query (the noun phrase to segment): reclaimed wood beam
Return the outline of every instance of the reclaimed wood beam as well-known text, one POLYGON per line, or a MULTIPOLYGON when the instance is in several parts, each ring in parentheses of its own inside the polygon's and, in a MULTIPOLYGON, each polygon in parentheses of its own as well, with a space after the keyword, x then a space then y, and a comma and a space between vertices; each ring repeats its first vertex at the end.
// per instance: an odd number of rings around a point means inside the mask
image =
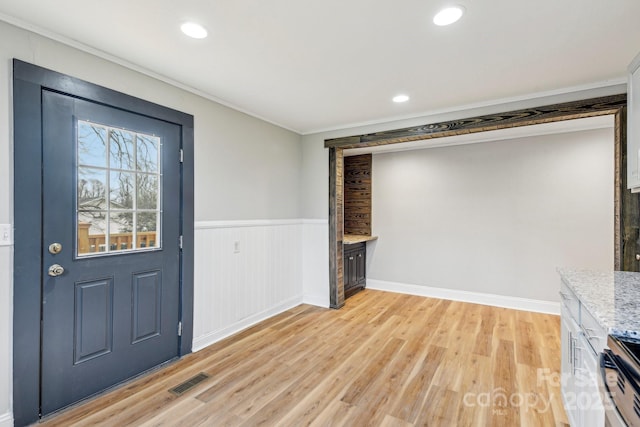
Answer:
POLYGON ((535 107, 513 111, 454 120, 368 134, 331 139, 325 140, 325 147, 332 147, 345 149, 368 147, 458 135, 530 125, 610 114, 615 114, 618 110, 626 105, 626 94, 618 94, 609 96, 539 107, 535 107))

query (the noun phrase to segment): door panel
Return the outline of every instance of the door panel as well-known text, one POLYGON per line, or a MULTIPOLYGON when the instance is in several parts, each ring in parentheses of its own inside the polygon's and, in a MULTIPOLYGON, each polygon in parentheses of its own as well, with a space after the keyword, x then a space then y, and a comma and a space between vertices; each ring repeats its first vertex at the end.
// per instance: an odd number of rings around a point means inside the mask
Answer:
POLYGON ((112 351, 113 313, 113 280, 109 278, 75 284, 75 297, 74 304, 75 308, 74 329, 75 333, 74 348, 74 365, 108 353, 112 351))
POLYGON ((43 91, 43 231, 42 364, 42 414, 48 414, 178 356, 178 328, 180 293, 179 272, 180 186, 180 126, 53 92, 43 91), (55 264, 65 269, 61 275, 49 276, 49 267, 55 264), (62 245, 59 252, 48 250, 53 242, 62 245))
POLYGON ((162 286, 161 271, 157 271, 135 274, 133 280, 133 302, 132 306, 133 312, 132 322, 133 339, 132 343, 136 343, 156 336, 161 333, 161 292, 162 286))

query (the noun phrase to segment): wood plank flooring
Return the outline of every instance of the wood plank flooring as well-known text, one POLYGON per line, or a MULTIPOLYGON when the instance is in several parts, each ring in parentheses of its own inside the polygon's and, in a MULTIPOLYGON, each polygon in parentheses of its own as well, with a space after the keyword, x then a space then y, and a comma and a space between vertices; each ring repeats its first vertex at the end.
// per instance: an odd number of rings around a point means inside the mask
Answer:
POLYGON ((39 425, 56 426, 326 426, 568 426, 558 386, 544 379, 558 373, 560 365, 560 324, 557 316, 370 290, 365 290, 348 299, 342 309, 334 310, 302 305, 296 307, 88 402, 46 420, 39 425), (201 372, 211 376, 179 397, 167 391, 201 372))

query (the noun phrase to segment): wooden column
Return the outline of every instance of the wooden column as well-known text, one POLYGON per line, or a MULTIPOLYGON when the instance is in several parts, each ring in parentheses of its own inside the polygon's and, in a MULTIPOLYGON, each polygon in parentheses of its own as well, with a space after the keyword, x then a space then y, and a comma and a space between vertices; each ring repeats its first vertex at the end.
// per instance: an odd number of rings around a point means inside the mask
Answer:
POLYGON ((343 172, 344 168, 343 163, 344 160, 342 148, 329 148, 329 268, 330 290, 330 307, 337 309, 344 305, 343 246, 343 237, 344 233, 343 226, 344 217, 343 202, 343 172))
POLYGON ((615 217, 616 233, 614 242, 615 248, 615 270, 640 272, 640 264, 635 255, 640 253, 640 194, 634 193, 627 189, 627 108, 623 106, 615 115, 616 164, 616 186, 615 193, 616 208, 615 217))

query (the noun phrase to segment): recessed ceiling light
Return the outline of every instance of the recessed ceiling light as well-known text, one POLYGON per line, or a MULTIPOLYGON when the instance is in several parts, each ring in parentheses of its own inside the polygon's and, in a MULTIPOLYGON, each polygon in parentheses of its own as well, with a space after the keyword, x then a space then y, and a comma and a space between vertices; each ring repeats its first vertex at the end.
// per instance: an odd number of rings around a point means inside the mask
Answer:
POLYGON ((187 22, 182 24, 180 28, 184 34, 190 37, 198 39, 202 39, 207 37, 208 33, 206 29, 202 26, 196 23, 192 22, 187 22))
POLYGON ((462 16, 464 12, 464 8, 461 6, 451 6, 443 9, 436 14, 433 19, 434 24, 440 26, 444 26, 449 25, 459 20, 462 16))
POLYGON ((410 99, 409 96, 402 94, 400 95, 398 95, 392 98, 393 102, 398 103, 402 103, 407 101, 410 99))

